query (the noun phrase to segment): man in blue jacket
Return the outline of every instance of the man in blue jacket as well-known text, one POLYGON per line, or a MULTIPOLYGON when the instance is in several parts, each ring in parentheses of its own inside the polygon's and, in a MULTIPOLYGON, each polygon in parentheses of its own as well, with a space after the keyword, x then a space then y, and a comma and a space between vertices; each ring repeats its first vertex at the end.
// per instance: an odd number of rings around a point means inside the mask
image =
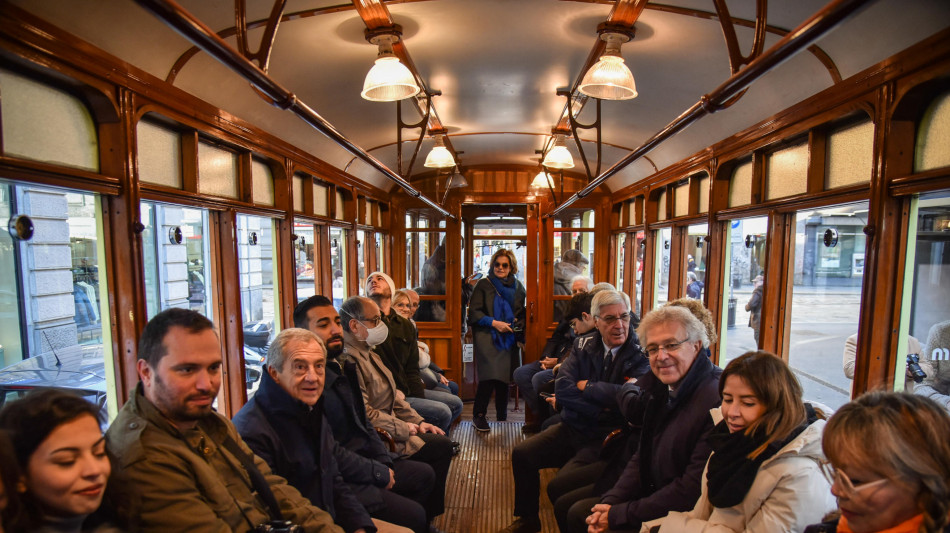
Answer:
POLYGON ((614 290, 602 290, 593 297, 590 314, 594 317, 596 331, 575 341, 572 352, 561 366, 555 384, 556 405, 561 411, 561 422, 517 445, 512 452, 512 464, 515 487, 514 515, 519 517, 502 532, 513 533, 535 533, 540 531, 539 507, 540 469, 561 467, 562 471, 580 467, 597 460, 603 437, 623 424, 623 418, 618 409, 617 396, 622 384, 649 372, 649 364, 639 345, 639 340, 630 325, 635 319, 622 295, 614 290))
POLYGON ((266 371, 261 377, 261 386, 253 397, 232 420, 248 446, 270 466, 273 472, 285 478, 315 505, 327 511, 347 533, 400 532, 409 533, 407 529, 372 518, 342 479, 334 455, 338 445, 323 414, 322 396, 325 374, 326 357, 322 342, 312 333, 304 329, 292 328, 283 331, 275 338, 268 351, 266 371))
POLYGON ((344 351, 343 331, 339 314, 327 297, 315 295, 299 303, 294 310, 294 322, 296 327, 309 330, 324 342, 328 359, 323 398, 324 410, 335 439, 340 445, 336 458, 343 478, 372 517, 407 527, 418 533, 428 531, 426 507, 436 508, 429 502, 437 479, 433 467, 425 462, 403 458, 388 450, 367 417, 355 364, 348 360, 344 351))

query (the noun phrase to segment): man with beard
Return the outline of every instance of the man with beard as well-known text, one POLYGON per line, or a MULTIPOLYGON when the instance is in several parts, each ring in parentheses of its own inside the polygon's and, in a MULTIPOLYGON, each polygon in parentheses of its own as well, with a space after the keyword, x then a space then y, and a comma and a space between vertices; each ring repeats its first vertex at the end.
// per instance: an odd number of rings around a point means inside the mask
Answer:
POLYGON ((221 345, 212 323, 198 312, 174 308, 158 313, 146 326, 139 341, 137 368, 140 382, 130 400, 123 406, 106 435, 108 449, 115 458, 115 463, 138 493, 140 504, 137 510, 141 531, 184 531, 225 532, 254 530, 259 525, 286 520, 303 527, 304 531, 342 533, 329 514, 313 505, 281 477, 274 475, 266 463, 250 451, 229 420, 213 411, 212 405, 221 384, 221 345))
POLYGON ((396 290, 393 281, 386 273, 374 272, 367 277, 365 285, 365 294, 371 298, 380 309, 382 319, 389 332, 385 341, 374 349, 392 374, 397 387, 405 396, 407 402, 428 422, 441 428, 443 432, 448 431, 452 421, 459 417, 463 408, 462 400, 455 395, 426 389, 419 372, 419 353, 415 328, 411 322, 398 314, 392 307, 392 298, 396 290))
POLYGON ((433 467, 424 462, 406 459, 394 453, 390 453, 367 418, 355 364, 344 352, 343 331, 339 315, 329 299, 321 295, 315 295, 298 304, 293 315, 295 327, 307 329, 318 336, 326 345, 327 363, 323 397, 325 416, 339 445, 336 457, 343 479, 374 518, 408 527, 418 533, 426 530, 427 518, 424 507, 429 499, 435 479, 433 467))
POLYGON ((355 296, 345 300, 340 309, 340 314, 346 358, 355 364, 367 416, 374 427, 387 431, 395 441, 396 452, 411 459, 428 463, 435 471, 435 483, 426 505, 427 515, 430 519, 444 512, 444 498, 445 484, 452 455, 452 444, 441 429, 426 422, 405 400, 403 393, 396 388, 392 374, 374 350, 388 335, 386 325, 382 320, 379 307, 369 298, 355 296))

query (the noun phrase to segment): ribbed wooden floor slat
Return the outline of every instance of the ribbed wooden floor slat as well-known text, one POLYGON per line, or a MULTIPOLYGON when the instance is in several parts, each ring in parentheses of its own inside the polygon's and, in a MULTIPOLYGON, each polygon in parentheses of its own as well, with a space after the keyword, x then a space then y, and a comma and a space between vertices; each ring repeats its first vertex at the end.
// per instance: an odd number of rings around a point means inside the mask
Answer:
MULTIPOLYGON (((450 436, 461 443, 461 453, 454 458, 449 473, 446 486, 446 512, 433 522, 434 526, 448 533, 495 533, 506 526, 513 520, 514 482, 511 471, 511 449, 526 438, 521 432, 523 413, 509 410, 509 422, 494 422, 489 415, 491 429, 490 433, 478 433, 471 424, 471 404, 467 404, 461 422, 452 429, 450 436)), ((557 471, 551 469, 542 471, 541 511, 542 529, 545 533, 557 531, 552 508, 544 488, 557 471)))

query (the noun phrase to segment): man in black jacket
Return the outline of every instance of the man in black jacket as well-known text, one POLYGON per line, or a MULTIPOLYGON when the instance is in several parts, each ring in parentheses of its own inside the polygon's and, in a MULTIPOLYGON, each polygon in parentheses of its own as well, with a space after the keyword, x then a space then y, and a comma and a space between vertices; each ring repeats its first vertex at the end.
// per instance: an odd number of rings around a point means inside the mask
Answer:
POLYGON ((556 404, 561 410, 562 421, 517 445, 512 452, 512 466, 515 483, 514 515, 519 517, 503 531, 511 533, 535 533, 540 531, 539 507, 540 469, 561 467, 564 471, 588 464, 598 459, 600 444, 606 434, 622 425, 623 419, 618 409, 617 395, 623 382, 649 372, 649 365, 630 326, 633 317, 622 295, 615 290, 602 290, 593 298, 591 310, 597 331, 576 341, 571 354, 560 368, 555 387, 556 404))
MULTIPOLYGON (((700 494, 702 473, 711 451, 707 438, 714 425, 710 411, 721 404, 718 387, 721 370, 702 355, 709 342, 705 326, 686 309, 676 306, 665 306, 646 314, 638 330, 650 359, 651 373, 632 383, 623 386, 619 396, 620 407, 627 421, 634 426, 641 426, 638 451, 629 462, 615 485, 602 496, 579 500, 569 507, 567 517, 559 516, 559 520, 568 522, 562 532, 587 532, 600 533, 608 530, 639 530, 642 522, 664 516, 672 511, 686 511, 692 509, 700 494)), ((559 500, 555 505, 557 514, 565 505, 559 500)))
POLYGON ((322 345, 314 334, 304 329, 291 328, 283 331, 275 338, 268 351, 266 371, 261 377, 261 384, 256 394, 234 417, 233 422, 248 446, 270 466, 273 472, 285 478, 315 505, 326 510, 347 533, 409 532, 404 528, 373 519, 344 482, 339 472, 334 451, 338 446, 323 415, 322 397, 326 359, 322 345))
POLYGON ((323 399, 326 417, 332 429, 333 436, 345 451, 338 454, 337 460, 344 480, 373 517, 408 527, 417 532, 426 530, 427 517, 425 507, 435 484, 436 475, 432 467, 424 462, 405 459, 388 451, 372 424, 367 419, 355 365, 346 359, 343 350, 342 328, 339 315, 329 299, 317 294, 298 304, 294 312, 295 327, 307 329, 317 335, 326 345, 328 359, 323 399))

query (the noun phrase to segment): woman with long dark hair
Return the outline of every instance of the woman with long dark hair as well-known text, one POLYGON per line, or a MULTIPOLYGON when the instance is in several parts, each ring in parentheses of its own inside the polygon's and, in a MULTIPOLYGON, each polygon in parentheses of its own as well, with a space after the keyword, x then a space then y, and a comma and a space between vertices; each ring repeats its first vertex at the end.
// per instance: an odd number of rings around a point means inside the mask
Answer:
POLYGON ((794 374, 780 358, 768 352, 759 351, 746 353, 730 362, 722 373, 719 390, 723 400, 720 409, 722 420, 713 429, 710 438, 713 450, 703 475, 701 496, 692 511, 671 513, 662 519, 644 524, 643 531, 682 532, 718 531, 799 532, 834 508, 836 503, 827 490, 829 484, 822 472, 821 436, 825 423, 820 412, 802 401, 802 389, 794 374))
POLYGON ((507 416, 508 387, 514 368, 520 367, 520 350, 518 343, 524 341, 524 316, 526 292, 524 286, 515 277, 518 268, 514 253, 505 249, 500 249, 491 256, 491 273, 476 284, 469 303, 468 322, 473 331, 474 352, 478 377, 478 383, 473 410, 473 423, 477 431, 488 432, 490 428, 485 416, 491 395, 495 393, 496 420, 505 421, 507 416))
POLYGON ((116 495, 121 493, 112 475, 112 465, 106 451, 97 407, 72 393, 53 389, 36 391, 7 405, 0 412, 0 428, 10 435, 21 476, 16 489, 21 509, 17 514, 4 512, 4 527, 9 531, 51 532, 65 533, 126 531, 128 525, 122 517, 128 516, 126 507, 119 504, 116 495))

